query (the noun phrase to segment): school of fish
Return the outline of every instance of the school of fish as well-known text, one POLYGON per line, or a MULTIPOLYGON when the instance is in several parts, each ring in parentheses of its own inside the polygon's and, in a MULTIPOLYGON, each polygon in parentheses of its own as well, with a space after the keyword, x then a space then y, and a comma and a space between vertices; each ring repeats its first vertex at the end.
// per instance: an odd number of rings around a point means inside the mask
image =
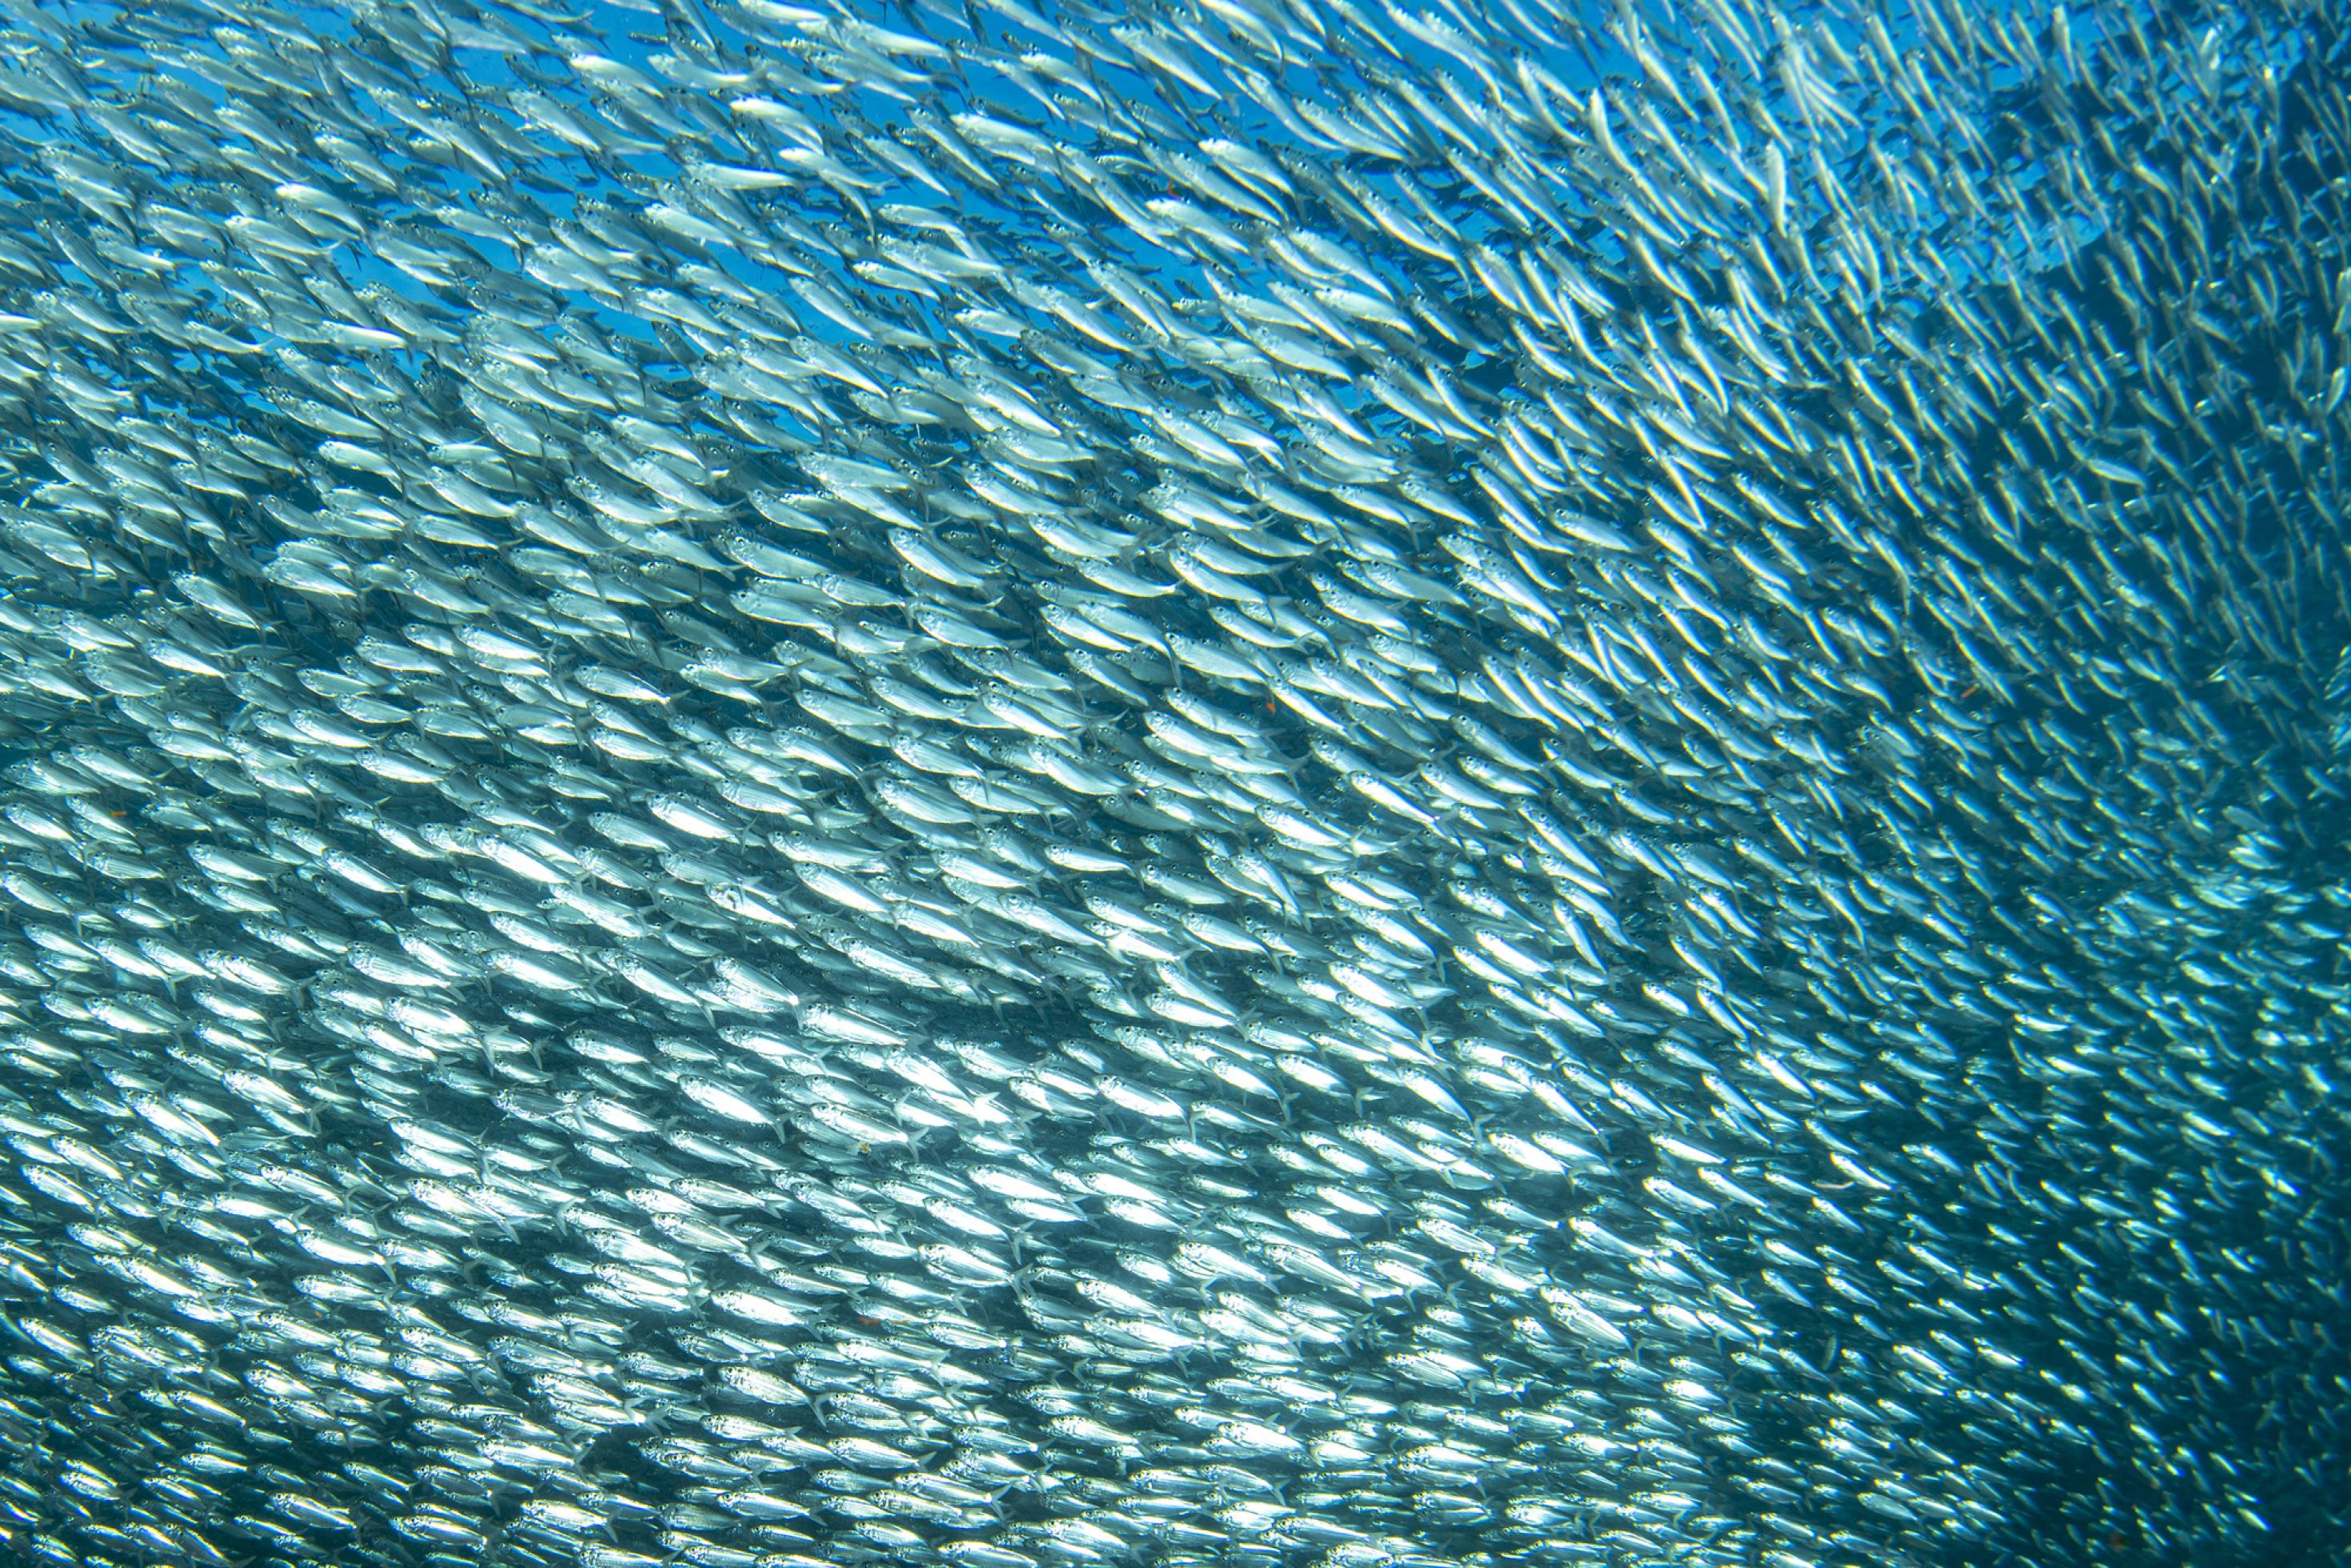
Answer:
POLYGON ((2351 1070, 2351 549, 2337 490, 2351 446, 2351 4, 1688 0, 636 0, 6 5, 0 39, 0 1557, 17 1564, 672 1565, 1892 1565, 2331 1563, 2351 1528, 2351 1266, 2341 1176, 2351 1070))

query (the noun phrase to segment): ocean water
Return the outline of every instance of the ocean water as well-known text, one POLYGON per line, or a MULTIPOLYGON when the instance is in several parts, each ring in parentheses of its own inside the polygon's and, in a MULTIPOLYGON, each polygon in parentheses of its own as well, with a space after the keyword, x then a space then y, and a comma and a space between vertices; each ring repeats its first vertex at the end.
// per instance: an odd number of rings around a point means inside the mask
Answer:
POLYGON ((2351 625, 2339 477, 2351 304, 2343 5, 1177 1, 1162 4, 204 5, 0 9, 0 1561, 57 1564, 1426 1565, 2329 1564, 2346 1530, 2345 1115, 2351 625))

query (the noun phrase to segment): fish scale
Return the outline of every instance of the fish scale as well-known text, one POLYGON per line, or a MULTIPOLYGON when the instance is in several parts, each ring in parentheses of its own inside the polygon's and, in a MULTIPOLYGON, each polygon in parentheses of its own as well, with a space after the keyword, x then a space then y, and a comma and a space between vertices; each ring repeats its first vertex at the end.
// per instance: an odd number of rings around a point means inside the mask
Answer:
POLYGON ((1164 1563, 1865 1565, 2332 1561, 2351 1521, 2343 1203, 2351 642, 2341 510, 2351 105, 2330 62, 2344 3, 1570 7, 1137 1, 1117 9, 771 3, 576 14, 517 0, 306 9, 158 3, 20 16, 0 86, 13 201, 0 235, 0 1556, 37 1563, 1164 1563))

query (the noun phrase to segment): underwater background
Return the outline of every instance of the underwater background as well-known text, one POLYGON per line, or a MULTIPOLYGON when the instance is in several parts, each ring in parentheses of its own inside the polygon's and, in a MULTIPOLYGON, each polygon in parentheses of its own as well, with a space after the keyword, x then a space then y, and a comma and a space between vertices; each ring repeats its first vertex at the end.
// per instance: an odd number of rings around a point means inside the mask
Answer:
POLYGON ((2351 370, 2351 120, 2340 0, 2246 5, 1287 0, 101 5, 5 3, 0 2, 0 1560, 32 1564, 1395 1565, 2324 1564, 2351 1538, 2345 1201, 2351 632, 2340 482, 2351 370))

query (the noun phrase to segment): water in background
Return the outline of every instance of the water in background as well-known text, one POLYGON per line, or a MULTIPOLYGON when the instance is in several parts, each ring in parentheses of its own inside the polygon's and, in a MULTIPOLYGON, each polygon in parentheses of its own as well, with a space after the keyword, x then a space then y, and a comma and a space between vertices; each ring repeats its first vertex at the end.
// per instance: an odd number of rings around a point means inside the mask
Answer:
POLYGON ((2346 1519, 2343 1104, 2351 684, 2340 486, 2350 287, 2343 5, 1376 5, 1373 0, 266 6, 9 5, 0 34, 0 1555, 25 1563, 790 1565, 2284 1563, 2338 1562, 2346 1519))

